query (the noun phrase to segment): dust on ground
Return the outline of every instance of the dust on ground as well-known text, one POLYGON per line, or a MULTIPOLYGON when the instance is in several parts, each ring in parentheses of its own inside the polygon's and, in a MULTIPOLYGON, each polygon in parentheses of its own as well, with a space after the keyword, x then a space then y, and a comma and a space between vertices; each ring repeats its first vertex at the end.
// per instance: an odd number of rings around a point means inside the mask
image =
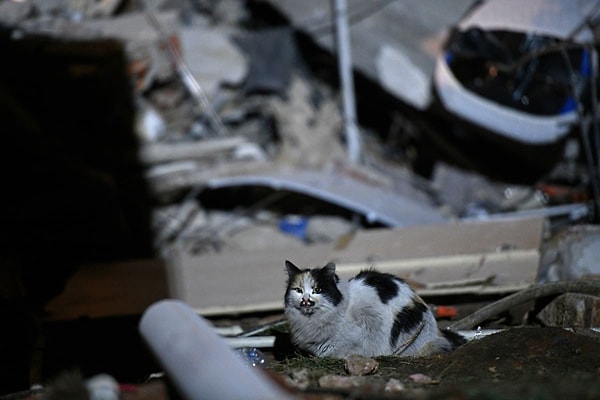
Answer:
POLYGON ((303 375, 305 388, 298 393, 307 398, 356 399, 401 398, 406 399, 521 399, 600 399, 600 340, 598 334, 588 330, 586 334, 579 334, 560 328, 514 328, 469 342, 452 353, 419 358, 378 357, 379 369, 374 375, 357 377, 356 385, 350 389, 327 389, 319 386, 319 379, 326 375, 346 376, 343 360, 295 356, 271 363, 269 370, 289 382, 303 375), (385 384, 394 378, 404 386, 404 390, 391 393, 385 390, 385 384), (414 373, 425 377, 425 383, 415 382, 414 373))

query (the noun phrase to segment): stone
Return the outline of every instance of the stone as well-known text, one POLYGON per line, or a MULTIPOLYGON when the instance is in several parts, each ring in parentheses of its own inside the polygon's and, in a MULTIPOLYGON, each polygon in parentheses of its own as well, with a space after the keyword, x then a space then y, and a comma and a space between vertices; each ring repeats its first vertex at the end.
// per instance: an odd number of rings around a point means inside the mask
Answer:
POLYGON ((319 386, 327 388, 348 389, 358 388, 362 386, 366 383, 365 377, 357 376, 351 376, 335 375, 330 374, 321 376, 319 379, 319 386))
POLYGON ((377 372, 379 367, 379 363, 375 359, 361 356, 359 355, 351 355, 345 358, 345 368, 348 373, 353 376, 371 375, 377 372))
POLYGON ((589 295, 574 293, 566 293, 557 297, 539 312, 537 317, 547 326, 564 327, 596 327, 600 326, 600 297, 589 295))
POLYGON ((391 378, 391 379, 387 381, 385 385, 384 390, 386 393, 397 393, 404 392, 406 389, 405 385, 397 379, 393 378, 391 378))

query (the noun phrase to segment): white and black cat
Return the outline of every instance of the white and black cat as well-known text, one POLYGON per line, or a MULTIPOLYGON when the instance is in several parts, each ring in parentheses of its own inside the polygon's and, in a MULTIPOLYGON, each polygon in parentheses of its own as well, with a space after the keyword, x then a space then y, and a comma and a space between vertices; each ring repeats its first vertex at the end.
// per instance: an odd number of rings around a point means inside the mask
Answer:
POLYGON ((393 275, 372 270, 364 270, 347 282, 341 281, 335 272, 335 263, 329 263, 322 268, 300 269, 286 259, 285 265, 289 276, 285 296, 285 315, 289 325, 292 343, 299 348, 320 357, 344 357, 354 354, 365 356, 396 355, 407 356, 421 356, 450 351, 465 342, 463 337, 453 332, 439 330, 434 316, 427 305, 410 287, 405 281, 393 275))

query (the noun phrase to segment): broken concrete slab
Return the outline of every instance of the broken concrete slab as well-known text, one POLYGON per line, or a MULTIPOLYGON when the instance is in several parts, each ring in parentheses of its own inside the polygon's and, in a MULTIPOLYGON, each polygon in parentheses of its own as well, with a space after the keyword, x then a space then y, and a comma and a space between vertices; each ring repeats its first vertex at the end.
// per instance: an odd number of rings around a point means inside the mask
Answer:
POLYGON ((320 244, 302 247, 282 247, 252 251, 231 251, 214 254, 193 255, 183 249, 174 249, 168 258, 170 294, 190 304, 204 315, 282 310, 285 281, 284 262, 287 258, 304 266, 318 266, 332 260, 337 263, 337 271, 342 279, 348 279, 361 269, 372 267, 395 274, 415 283, 417 292, 424 296, 463 294, 496 294, 513 292, 535 284, 544 220, 540 218, 533 219, 487 222, 459 223, 410 227, 399 229, 375 229, 357 232, 351 242, 344 248, 338 248, 333 244, 320 244), (489 281, 458 287, 428 287, 427 284, 485 278, 489 281))
POLYGON ((556 234, 545 243, 542 252, 542 256, 540 264, 540 281, 545 282, 564 280, 571 280, 578 279, 600 274, 600 227, 596 225, 574 225, 566 228, 556 234))
POLYGON ((192 74, 209 99, 213 99, 221 85, 240 85, 246 76, 248 69, 247 61, 239 50, 231 41, 227 32, 202 26, 182 26, 179 32, 180 43, 183 56, 192 74))

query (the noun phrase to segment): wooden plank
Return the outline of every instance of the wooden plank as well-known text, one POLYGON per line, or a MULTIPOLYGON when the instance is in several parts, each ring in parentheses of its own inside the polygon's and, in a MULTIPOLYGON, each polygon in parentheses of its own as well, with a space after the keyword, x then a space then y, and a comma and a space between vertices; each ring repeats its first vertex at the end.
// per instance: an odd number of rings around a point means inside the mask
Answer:
POLYGON ((167 274, 164 262, 156 260, 133 261, 88 265, 82 267, 71 277, 67 281, 63 292, 48 303, 45 308, 46 320, 65 320, 86 317, 94 318, 133 315, 139 315, 151 304, 162 299, 168 298, 167 274))
POLYGON ((172 295, 186 302, 205 315, 249 312, 281 309, 283 305, 283 293, 287 277, 284 271, 284 260, 289 259, 300 266, 319 266, 331 260, 337 262, 339 275, 346 280, 361 269, 373 267, 402 276, 423 286, 417 290, 424 295, 472 293, 505 293, 534 284, 537 272, 544 219, 540 218, 528 219, 461 223, 393 229, 370 230, 358 233, 345 249, 336 249, 334 245, 315 245, 302 248, 278 248, 262 252, 244 251, 194 256, 181 253, 175 255, 168 263, 170 288, 172 295), (444 287, 444 284, 458 281, 491 281, 486 285, 467 285, 459 287, 444 287), (440 284, 436 288, 432 283, 440 284))
POLYGON ((230 137, 226 138, 205 139, 201 141, 188 143, 189 142, 179 143, 146 143, 141 149, 139 155, 142 162, 148 164, 169 162, 172 161, 201 159, 218 156, 228 152, 233 152, 236 148, 248 142, 243 137, 230 137))

